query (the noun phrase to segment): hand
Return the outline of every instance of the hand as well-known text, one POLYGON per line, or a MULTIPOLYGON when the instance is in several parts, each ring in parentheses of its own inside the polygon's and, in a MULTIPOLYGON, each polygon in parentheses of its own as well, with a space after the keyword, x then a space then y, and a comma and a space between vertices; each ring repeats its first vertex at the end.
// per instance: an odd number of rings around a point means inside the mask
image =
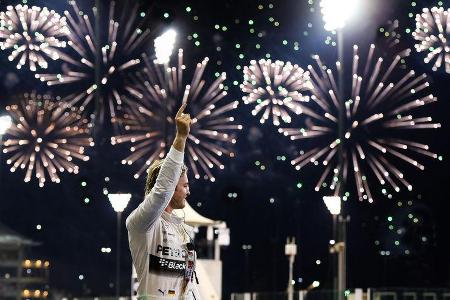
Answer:
POLYGON ((189 114, 184 114, 184 110, 187 104, 188 103, 184 102, 179 109, 176 115, 175 119, 177 131, 177 135, 185 138, 189 135, 191 119, 189 114))

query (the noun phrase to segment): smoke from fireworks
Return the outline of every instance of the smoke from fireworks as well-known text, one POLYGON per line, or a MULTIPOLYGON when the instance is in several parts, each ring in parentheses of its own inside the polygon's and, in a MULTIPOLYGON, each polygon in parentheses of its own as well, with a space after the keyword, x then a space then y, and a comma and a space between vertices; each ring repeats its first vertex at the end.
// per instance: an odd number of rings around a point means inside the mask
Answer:
MULTIPOLYGON (((279 131, 293 140, 304 139, 304 145, 309 145, 305 140, 315 140, 310 150, 300 152, 299 156, 291 161, 298 171, 307 164, 321 165, 325 168, 315 188, 318 192, 322 186, 328 186, 338 194, 341 186, 337 181, 338 167, 338 146, 344 147, 343 179, 345 183, 350 175, 354 176, 358 198, 373 201, 367 177, 371 171, 382 186, 389 185, 399 192, 401 184, 411 191, 412 186, 405 178, 404 174, 394 163, 393 157, 422 171, 425 167, 413 156, 422 155, 437 159, 437 155, 429 151, 429 146, 415 141, 407 132, 440 127, 440 123, 433 123, 432 118, 427 116, 414 116, 413 113, 420 114, 420 108, 437 100, 434 96, 426 91, 429 85, 426 75, 416 76, 413 70, 403 75, 398 66, 401 58, 397 56, 391 63, 375 56, 375 46, 371 45, 366 62, 360 61, 358 47, 354 46, 353 64, 351 68, 351 76, 343 89, 351 94, 345 96, 344 127, 345 137, 343 141, 339 141, 338 130, 339 106, 339 94, 333 70, 325 66, 317 55, 314 58, 319 69, 309 66, 313 87, 311 101, 301 107, 305 120, 305 126, 301 128, 280 128, 279 131)), ((342 67, 336 62, 337 72, 342 72, 342 67)))
POLYGON ((188 102, 187 109, 191 115, 192 121, 190 133, 186 148, 188 164, 196 179, 202 178, 216 181, 211 170, 217 167, 223 170, 224 166, 221 161, 223 156, 234 157, 234 153, 229 148, 236 142, 234 133, 243 127, 237 124, 231 113, 238 105, 238 101, 227 101, 225 97, 227 93, 224 89, 223 82, 226 78, 225 74, 220 75, 216 80, 209 85, 202 77, 208 61, 208 57, 197 65, 189 85, 184 84, 184 75, 183 52, 180 48, 178 55, 178 65, 171 67, 164 67, 160 65, 155 65, 144 55, 144 59, 146 67, 143 73, 137 75, 135 79, 136 87, 141 94, 142 98, 140 102, 125 99, 124 114, 118 121, 125 131, 123 135, 112 137, 111 144, 131 142, 131 154, 121 162, 131 165, 142 158, 147 162, 135 173, 135 178, 139 177, 153 160, 164 157, 175 132, 173 118, 180 104, 184 101, 188 102))
POLYGON ((309 97, 303 96, 301 92, 306 91, 310 89, 309 80, 309 72, 306 72, 297 65, 293 65, 289 62, 285 63, 281 61, 272 62, 271 60, 260 59, 259 61, 252 60, 249 66, 244 67, 244 80, 240 87, 243 92, 249 95, 242 98, 245 104, 256 104, 251 113, 255 116, 261 113, 260 123, 263 123, 272 116, 273 123, 276 127, 280 125, 280 119, 286 123, 291 123, 291 118, 290 113, 301 114, 299 102, 304 101, 308 101, 309 97))
POLYGON ((36 71, 37 67, 45 69, 48 67, 47 58, 54 60, 60 59, 60 48, 66 47, 66 42, 59 39, 65 39, 69 33, 65 18, 56 13, 52 10, 50 11, 45 7, 42 8, 34 6, 30 7, 26 5, 20 5, 13 6, 8 6, 6 12, 0 12, 0 48, 3 50, 12 50, 11 54, 8 56, 9 62, 18 59, 17 66, 18 70, 28 62, 30 71, 36 71))
POLYGON ((450 49, 448 39, 450 38, 449 34, 450 30, 449 24, 450 20, 449 15, 450 9, 445 10, 441 8, 434 7, 430 9, 424 7, 422 14, 416 14, 416 29, 413 33, 413 36, 418 43, 415 46, 417 52, 428 52, 427 56, 423 59, 425 63, 430 63, 434 60, 434 64, 432 68, 433 71, 437 71, 440 67, 444 66, 446 73, 450 73, 450 49))
POLYGON ((15 172, 18 168, 26 170, 24 181, 29 183, 34 173, 39 182, 39 186, 44 187, 47 175, 52 182, 61 182, 57 172, 78 173, 79 167, 72 161, 76 159, 86 161, 90 158, 84 153, 86 148, 95 145, 89 136, 90 128, 89 122, 81 117, 79 113, 73 109, 68 109, 58 102, 54 102, 48 95, 42 96, 34 94, 24 94, 23 99, 17 104, 5 107, 14 122, 5 134, 3 145, 3 153, 8 155, 7 165, 11 165, 10 172, 15 172))
POLYGON ((71 105, 79 105, 81 110, 92 112, 103 122, 106 113, 112 118, 116 116, 116 111, 122 103, 122 97, 127 94, 132 96, 133 90, 127 83, 125 71, 130 73, 140 62, 139 56, 149 39, 149 30, 142 31, 139 27, 142 23, 137 24, 137 5, 130 10, 123 8, 119 23, 117 20, 115 2, 111 2, 107 18, 107 35, 98 37, 101 41, 97 44, 97 36, 94 30, 95 19, 100 18, 99 22, 103 24, 104 19, 99 13, 97 8, 93 8, 94 21, 86 14, 81 11, 75 1, 71 1, 72 13, 65 12, 70 28, 69 43, 70 53, 60 57, 68 64, 61 74, 36 74, 36 78, 46 82, 48 86, 59 85, 71 85, 76 91, 62 99, 71 105), (99 87, 96 80, 95 72, 99 72, 99 87), (96 57, 99 53, 98 65, 96 68, 96 57), (98 99, 94 96, 99 93, 98 99))

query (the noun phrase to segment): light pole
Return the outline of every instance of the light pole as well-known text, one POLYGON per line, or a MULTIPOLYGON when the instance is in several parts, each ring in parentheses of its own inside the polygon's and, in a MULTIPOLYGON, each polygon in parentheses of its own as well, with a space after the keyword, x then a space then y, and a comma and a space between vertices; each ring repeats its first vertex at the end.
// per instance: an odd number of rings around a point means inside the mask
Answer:
POLYGON ((342 198, 344 191, 343 173, 344 157, 344 149, 343 145, 345 133, 345 102, 344 95, 345 97, 344 84, 344 38, 343 29, 348 21, 356 11, 357 5, 360 0, 322 0, 320 4, 324 22, 325 23, 324 28, 328 31, 337 31, 338 69, 338 96, 339 104, 338 127, 338 134, 339 144, 338 159, 339 163, 338 170, 338 195, 342 198))
POLYGON ((120 297, 120 251, 121 229, 121 215, 128 203, 131 198, 131 194, 108 194, 108 198, 113 208, 117 215, 117 233, 116 256, 116 297, 120 297))
POLYGON ((337 274, 334 278, 334 288, 338 293, 338 299, 341 300, 344 298, 344 292, 346 288, 346 224, 349 218, 344 218, 341 213, 341 198, 338 196, 324 196, 323 199, 326 206, 329 211, 333 217, 333 239, 337 242, 331 246, 330 253, 338 253, 338 263, 337 274))
POLYGON ((337 31, 338 65, 338 96, 339 104, 338 127, 338 138, 339 142, 338 157, 338 174, 337 195, 332 197, 324 197, 325 203, 333 216, 333 230, 335 235, 336 226, 338 230, 338 242, 330 249, 339 253, 338 260, 338 266, 337 285, 334 283, 335 288, 338 292, 339 300, 343 299, 344 290, 346 289, 346 239, 346 222, 341 214, 341 200, 344 194, 345 186, 343 177, 344 161, 344 151, 345 121, 345 101, 344 97, 345 93, 344 86, 344 40, 343 29, 348 21, 353 16, 357 9, 359 0, 321 0, 320 4, 324 22, 325 24, 324 28, 328 31, 337 31))
POLYGON ((345 93, 343 80, 344 82, 344 37, 343 30, 346 24, 356 11, 360 0, 322 0, 320 4, 324 22, 325 23, 324 28, 328 31, 337 31, 338 67, 338 96, 339 104, 338 127, 339 150, 338 155, 339 160, 338 173, 338 195, 342 198, 344 191, 343 173, 344 155, 344 149, 343 144, 345 133, 345 98, 344 100, 345 93))
POLYGON ((340 235, 341 232, 336 233, 338 222, 340 225, 341 221, 339 217, 339 220, 338 218, 341 212, 341 198, 338 196, 324 196, 323 200, 327 208, 331 214, 333 218, 333 239, 338 242, 333 245, 330 249, 330 253, 338 253, 338 265, 337 274, 333 274, 333 281, 334 289, 338 291, 339 299, 340 299, 344 289, 345 289, 345 278, 346 274, 345 265, 345 242, 340 235))
POLYGON ((252 245, 250 244, 245 244, 241 246, 244 251, 245 257, 245 266, 244 264, 245 271, 244 269, 245 277, 245 290, 246 292, 250 291, 249 282, 250 282, 249 260, 250 251, 252 250, 252 245))
POLYGON ((297 246, 295 241, 295 237, 289 238, 288 236, 287 241, 285 247, 285 255, 288 256, 289 262, 289 269, 288 284, 287 288, 288 300, 293 300, 294 298, 293 274, 293 270, 295 259, 295 257, 297 253, 297 246))

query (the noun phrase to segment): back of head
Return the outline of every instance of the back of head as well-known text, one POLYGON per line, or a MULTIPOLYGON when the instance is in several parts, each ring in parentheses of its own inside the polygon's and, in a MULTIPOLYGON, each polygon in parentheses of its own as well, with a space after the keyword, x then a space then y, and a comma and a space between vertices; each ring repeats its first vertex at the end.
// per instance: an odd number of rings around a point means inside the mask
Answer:
POLYGON ((147 195, 151 190, 155 184, 158 175, 162 165, 164 162, 164 160, 157 160, 153 161, 149 168, 147 170, 147 176, 145 188, 145 195, 147 195))
MULTIPOLYGON (((145 188, 145 195, 149 194, 152 188, 153 188, 155 184, 161 168, 165 160, 161 160, 156 160, 152 162, 152 163, 147 170, 147 176, 145 188)), ((182 170, 182 174, 187 172, 187 168, 183 163, 182 170)))

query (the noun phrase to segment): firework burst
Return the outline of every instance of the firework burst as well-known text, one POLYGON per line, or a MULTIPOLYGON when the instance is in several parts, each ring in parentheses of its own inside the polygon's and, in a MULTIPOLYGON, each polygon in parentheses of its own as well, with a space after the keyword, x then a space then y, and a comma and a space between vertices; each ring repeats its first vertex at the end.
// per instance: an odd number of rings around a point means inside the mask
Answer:
MULTIPOLYGON (((106 24, 107 34, 97 36, 93 28, 94 24, 89 16, 79 9, 75 1, 70 1, 73 13, 65 12, 70 29, 69 42, 70 53, 61 56, 62 60, 66 62, 66 69, 60 74, 35 74, 37 78, 51 86, 58 85, 69 85, 75 88, 75 92, 61 99, 72 105, 77 105, 83 111, 93 112, 102 124, 106 113, 113 119, 122 103, 122 96, 127 95, 134 95, 131 86, 127 84, 127 78, 125 73, 131 72, 140 62, 139 57, 148 41, 150 36, 149 30, 143 31, 139 28, 144 20, 140 22, 136 19, 138 7, 134 6, 131 11, 123 7, 119 22, 117 20, 115 2, 111 2, 106 24), (99 84, 96 79, 96 72, 98 72, 99 84), (97 44, 97 37, 100 41, 97 44), (97 93, 100 97, 95 97, 97 93)), ((92 19, 100 18, 99 23, 103 20, 94 6, 92 19)))
MULTIPOLYGON (((429 85, 426 75, 416 76, 413 70, 403 75, 398 66, 401 59, 398 55, 392 62, 386 62, 383 58, 375 56, 375 46, 371 45, 366 62, 362 62, 358 53, 358 47, 354 46, 353 62, 351 76, 344 90, 349 92, 345 97, 344 126, 345 138, 340 142, 338 134, 339 94, 333 70, 324 65, 318 55, 314 57, 319 70, 309 65, 313 87, 311 101, 301 107, 305 120, 304 128, 280 128, 279 131, 293 140, 304 140, 303 146, 308 145, 307 140, 313 140, 312 147, 305 151, 301 150, 299 156, 291 161, 298 171, 307 164, 321 165, 325 168, 315 188, 318 192, 321 187, 328 186, 338 194, 341 187, 337 180, 338 168, 338 147, 344 147, 343 180, 347 181, 349 176, 354 176, 357 194, 360 200, 367 199, 371 203, 373 199, 367 177, 371 172, 382 186, 391 186, 397 193, 403 185, 410 191, 413 187, 405 178, 404 173, 394 163, 393 157, 422 171, 425 167, 413 157, 420 155, 426 157, 437 158, 436 154, 429 151, 429 146, 412 140, 416 137, 406 132, 440 127, 440 123, 434 123, 431 117, 413 114, 420 114, 420 108, 437 100, 433 95, 426 92, 429 85)), ((343 72, 338 61, 336 65, 337 72, 343 72)))
POLYGON ((418 42, 415 46, 417 52, 428 52, 427 56, 424 58, 424 62, 428 64, 434 61, 434 64, 432 68, 433 71, 437 71, 440 67, 444 66, 446 73, 450 73, 450 55, 449 38, 450 26, 449 24, 450 20, 449 15, 450 9, 445 10, 441 8, 434 7, 430 9, 424 7, 422 14, 416 14, 416 28, 413 33, 413 37, 418 42))
POLYGON ((123 116, 117 120, 122 126, 125 131, 123 135, 112 137, 111 144, 126 143, 131 143, 131 154, 122 161, 123 164, 132 164, 141 159, 145 159, 146 163, 136 172, 135 179, 140 176, 154 159, 164 157, 167 151, 168 143, 172 140, 175 129, 173 122, 173 117, 182 101, 187 101, 192 120, 191 129, 186 149, 188 163, 196 179, 202 178, 216 181, 211 169, 216 168, 223 169, 224 166, 221 161, 223 156, 234 157, 234 152, 228 149, 235 143, 235 132, 243 127, 237 124, 231 113, 238 105, 238 101, 226 101, 223 82, 226 77, 224 73, 209 85, 202 77, 208 62, 208 57, 197 65, 189 85, 184 83, 184 75, 183 52, 180 48, 178 54, 178 65, 171 67, 156 65, 145 56, 143 57, 146 67, 143 73, 137 75, 135 79, 136 88, 139 92, 142 100, 138 102, 125 98, 124 112, 123 116))
POLYGON ((68 37, 69 31, 65 18, 53 11, 45 7, 41 8, 35 6, 19 5, 13 6, 8 6, 6 12, 0 12, 0 48, 3 50, 12 50, 11 54, 8 56, 9 62, 18 59, 17 66, 18 70, 28 62, 30 71, 36 71, 38 67, 45 69, 48 67, 47 58, 54 60, 60 59, 60 48, 66 47, 66 41, 62 40, 68 37))
POLYGON ((240 87, 242 91, 248 95, 242 97, 245 104, 256 104, 251 114, 255 116, 261 113, 260 123, 263 123, 271 117, 274 125, 279 127, 280 123, 280 119, 286 123, 291 123, 291 118, 290 113, 301 114, 300 104, 303 100, 308 102, 309 98, 301 93, 310 89, 309 78, 309 72, 305 71, 297 65, 294 65, 289 62, 285 63, 278 60, 274 62, 270 60, 262 59, 258 61, 252 60, 249 66, 244 67, 244 80, 240 87))
POLYGON ((42 96, 34 94, 24 94, 23 99, 18 104, 7 106, 6 110, 12 118, 13 124, 5 134, 5 138, 3 152, 9 156, 6 164, 11 165, 10 172, 15 172, 18 168, 26 170, 24 181, 29 183, 34 173, 39 182, 39 186, 44 187, 47 175, 52 182, 60 183, 58 172, 78 173, 79 167, 72 161, 76 159, 86 161, 90 158, 84 153, 86 148, 95 145, 89 136, 90 126, 89 122, 73 109, 68 109, 59 103, 54 101, 48 96, 42 96))

